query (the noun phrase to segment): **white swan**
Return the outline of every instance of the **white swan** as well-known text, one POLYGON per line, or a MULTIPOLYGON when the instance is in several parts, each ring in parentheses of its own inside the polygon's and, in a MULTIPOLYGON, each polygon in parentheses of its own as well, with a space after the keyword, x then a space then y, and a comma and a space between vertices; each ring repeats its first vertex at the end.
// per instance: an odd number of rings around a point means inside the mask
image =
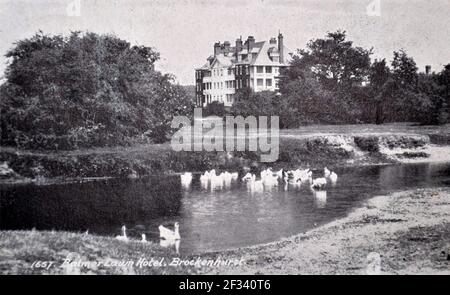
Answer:
POLYGON ((256 177, 254 174, 248 173, 242 178, 242 181, 246 181, 250 180, 253 181, 257 178, 256 177))
POLYGON ((331 173, 331 172, 326 166, 324 169, 324 177, 329 177, 331 173))
POLYGON ((338 177, 338 175, 334 172, 332 172, 329 177, 332 183, 335 183, 337 181, 338 177))
POLYGON ((262 181, 265 186, 278 186, 278 177, 276 176, 270 175, 266 175, 263 179, 262 177, 262 181))
POLYGON ((128 241, 129 240, 126 234, 126 228, 124 224, 121 229, 122 231, 122 235, 117 235, 115 238, 118 240, 124 241, 128 241))
POLYGON ((312 171, 309 170, 311 169, 306 169, 302 170, 300 169, 296 169, 298 170, 294 170, 288 171, 288 175, 293 178, 293 181, 296 182, 300 181, 303 182, 309 181, 309 180, 312 176, 312 171))
POLYGON ((311 185, 311 188, 315 189, 319 189, 319 190, 324 188, 325 187, 327 183, 326 178, 316 178, 318 179, 314 179, 311 185))
POLYGON ((186 173, 180 175, 181 179, 181 182, 183 186, 187 187, 191 184, 193 176, 192 177, 192 173, 188 172, 184 172, 186 173))
POLYGON ((142 234, 141 237, 141 241, 142 243, 146 243, 147 242, 146 235, 147 234, 142 234))
POLYGON ((174 227, 174 231, 171 230, 161 225, 158 227, 160 234, 160 238, 162 239, 174 241, 176 240, 180 240, 181 238, 179 231, 179 223, 177 222, 175 222, 174 227))
POLYGON ((201 182, 205 182, 209 180, 209 173, 207 170, 205 173, 200 176, 200 180, 201 182))

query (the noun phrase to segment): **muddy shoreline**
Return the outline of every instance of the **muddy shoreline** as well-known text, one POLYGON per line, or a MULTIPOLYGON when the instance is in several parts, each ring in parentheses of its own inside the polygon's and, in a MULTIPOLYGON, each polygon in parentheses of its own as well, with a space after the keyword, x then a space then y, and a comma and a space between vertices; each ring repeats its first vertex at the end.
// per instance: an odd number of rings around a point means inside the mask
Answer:
POLYGON ((208 274, 366 274, 369 253, 379 253, 381 261, 381 274, 450 274, 450 187, 431 189, 420 189, 395 193, 369 199, 364 207, 356 209, 346 217, 301 234, 272 243, 225 252, 212 254, 230 258, 242 258, 245 262, 243 266, 204 270, 208 274))

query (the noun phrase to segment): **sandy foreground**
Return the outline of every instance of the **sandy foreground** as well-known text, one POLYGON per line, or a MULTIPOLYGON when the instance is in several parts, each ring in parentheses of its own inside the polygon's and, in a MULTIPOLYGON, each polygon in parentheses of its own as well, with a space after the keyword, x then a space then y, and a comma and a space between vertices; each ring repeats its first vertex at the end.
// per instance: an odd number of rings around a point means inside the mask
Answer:
POLYGON ((373 255, 379 255, 381 268, 380 274, 450 274, 450 188, 439 188, 435 189, 424 189, 395 193, 391 195, 375 197, 367 201, 366 206, 355 210, 349 216, 305 233, 278 242, 222 253, 227 258, 242 258, 246 262, 239 266, 208 270, 208 274, 366 274, 373 269, 373 255))

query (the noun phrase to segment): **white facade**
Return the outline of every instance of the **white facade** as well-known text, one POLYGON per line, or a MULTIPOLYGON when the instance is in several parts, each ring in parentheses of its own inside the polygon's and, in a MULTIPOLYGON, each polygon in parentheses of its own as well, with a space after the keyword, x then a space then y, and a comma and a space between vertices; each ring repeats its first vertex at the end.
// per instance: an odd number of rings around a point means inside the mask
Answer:
POLYGON ((250 66, 250 87, 253 91, 257 92, 264 91, 278 91, 278 82, 280 67, 276 66, 250 66))
POLYGON ((212 66, 210 71, 205 72, 208 73, 203 78, 202 87, 205 100, 203 107, 214 101, 222 103, 226 106, 231 106, 233 102, 233 97, 235 93, 235 78, 234 71, 232 67, 226 65, 222 65, 218 60, 212 66))

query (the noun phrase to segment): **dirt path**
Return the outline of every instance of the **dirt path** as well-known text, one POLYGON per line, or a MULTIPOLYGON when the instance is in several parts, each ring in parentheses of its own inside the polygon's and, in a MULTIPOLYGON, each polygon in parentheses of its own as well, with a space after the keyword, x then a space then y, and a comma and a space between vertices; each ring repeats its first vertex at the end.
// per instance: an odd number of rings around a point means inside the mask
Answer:
POLYGON ((450 188, 441 188, 403 192, 385 196, 376 197, 368 201, 367 206, 356 210, 347 217, 306 233, 279 242, 221 254, 227 258, 242 258, 247 262, 240 266, 208 270, 208 274, 366 274, 369 253, 374 252, 380 255, 382 274, 417 274, 421 273, 450 274, 450 188))

